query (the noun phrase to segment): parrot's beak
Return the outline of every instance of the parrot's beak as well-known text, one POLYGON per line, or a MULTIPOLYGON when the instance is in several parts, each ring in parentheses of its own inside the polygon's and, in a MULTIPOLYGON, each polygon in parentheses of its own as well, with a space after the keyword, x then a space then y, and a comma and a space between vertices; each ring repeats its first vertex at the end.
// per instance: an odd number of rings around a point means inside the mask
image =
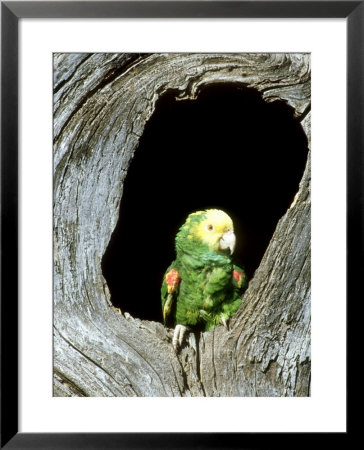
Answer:
POLYGON ((233 254, 235 247, 236 241, 236 237, 233 231, 229 229, 229 231, 224 233, 220 239, 219 244, 219 248, 220 250, 224 250, 228 249, 230 250, 230 254, 233 254))

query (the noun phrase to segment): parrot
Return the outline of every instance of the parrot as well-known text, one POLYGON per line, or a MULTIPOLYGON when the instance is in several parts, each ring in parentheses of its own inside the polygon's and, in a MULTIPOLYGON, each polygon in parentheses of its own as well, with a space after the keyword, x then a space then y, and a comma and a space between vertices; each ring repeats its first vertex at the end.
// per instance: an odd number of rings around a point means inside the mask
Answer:
POLYGON ((164 274, 161 290, 161 297, 163 321, 166 326, 174 327, 174 334, 172 340, 172 345, 176 351, 182 346, 184 337, 187 330, 192 328, 207 331, 222 323, 228 331, 228 321, 242 304, 242 292, 247 288, 247 278, 244 270, 233 263, 232 258, 236 243, 236 239, 232 220, 226 212, 218 209, 208 209, 190 213, 185 222, 179 229, 175 238, 175 247, 176 257, 164 274))

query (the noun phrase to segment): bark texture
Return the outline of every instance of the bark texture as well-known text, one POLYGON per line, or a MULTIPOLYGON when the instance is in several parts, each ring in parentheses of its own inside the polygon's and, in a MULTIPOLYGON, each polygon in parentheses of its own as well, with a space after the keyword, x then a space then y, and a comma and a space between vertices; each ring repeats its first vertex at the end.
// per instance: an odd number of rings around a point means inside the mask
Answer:
POLYGON ((189 344, 176 356, 171 344, 172 331, 160 323, 140 320, 111 306, 109 291, 101 269, 101 261, 118 219, 124 179, 146 123, 152 114, 158 97, 172 88, 179 98, 196 98, 202 87, 212 83, 234 82, 258 89, 266 101, 283 100, 293 107, 310 142, 310 55, 301 54, 55 54, 54 59, 54 396, 310 396, 310 156, 294 202, 278 223, 270 244, 244 296, 242 306, 232 321, 230 333, 220 326, 209 332, 188 336, 189 344))

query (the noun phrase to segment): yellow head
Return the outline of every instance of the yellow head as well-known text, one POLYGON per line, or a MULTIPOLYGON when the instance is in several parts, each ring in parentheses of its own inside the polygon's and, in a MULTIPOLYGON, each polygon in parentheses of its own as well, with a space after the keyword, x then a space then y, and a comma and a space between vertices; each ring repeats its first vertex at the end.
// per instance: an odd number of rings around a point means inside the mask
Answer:
POLYGON ((205 211, 198 211, 189 215, 184 226, 181 228, 188 231, 187 238, 188 239, 196 241, 196 240, 206 244, 211 251, 218 251, 229 250, 231 255, 233 253, 235 246, 236 238, 234 232, 233 223, 230 217, 223 211, 215 209, 210 209, 205 211))

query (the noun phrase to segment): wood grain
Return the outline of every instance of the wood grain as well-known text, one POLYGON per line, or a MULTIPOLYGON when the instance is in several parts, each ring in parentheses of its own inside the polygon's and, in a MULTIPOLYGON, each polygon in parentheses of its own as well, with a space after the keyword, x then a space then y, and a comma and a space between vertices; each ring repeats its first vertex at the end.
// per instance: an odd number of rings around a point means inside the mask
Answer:
POLYGON ((267 102, 279 99, 288 103, 301 123, 310 144, 310 58, 308 54, 54 54, 54 396, 309 396, 310 389, 310 155, 295 201, 280 220, 262 261, 244 296, 242 306, 232 321, 230 333, 220 326, 209 332, 189 335, 189 344, 176 356, 171 344, 172 331, 159 323, 140 320, 112 307, 107 285, 101 270, 101 261, 118 219, 124 179, 146 123, 153 113, 157 99, 165 92, 173 90, 178 98, 196 98, 203 87, 212 83, 234 82, 257 89, 267 102))

